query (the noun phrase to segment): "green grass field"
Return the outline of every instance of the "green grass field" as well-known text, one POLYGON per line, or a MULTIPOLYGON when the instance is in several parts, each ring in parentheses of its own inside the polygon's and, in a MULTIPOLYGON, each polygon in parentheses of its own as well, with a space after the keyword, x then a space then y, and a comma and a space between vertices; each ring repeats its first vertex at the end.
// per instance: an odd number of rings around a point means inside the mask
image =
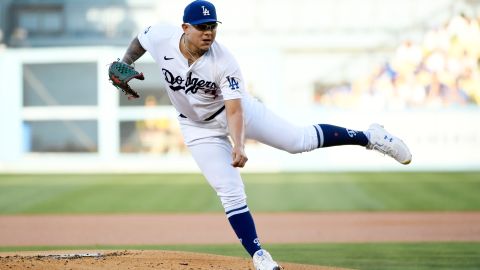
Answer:
MULTIPOLYGON (((248 174, 244 175, 250 208, 257 212, 305 211, 480 211, 480 171, 467 173, 322 173, 248 174)), ((222 208, 216 195, 200 174, 163 174, 161 175, 0 175, 0 214, 87 213, 147 213, 170 212, 221 212, 222 208)))
MULTIPOLYGON (((443 173, 322 173, 248 174, 244 176, 250 206, 255 212, 306 211, 480 211, 480 172, 456 173, 443 173)), ((158 175, 0 175, 0 214, 42 214, 91 213, 151 213, 174 212, 223 212, 218 199, 201 175, 193 174, 164 174, 158 175)), ((322 244, 267 245, 278 261, 283 261, 363 269, 426 269, 480 269, 480 243, 413 243, 322 244)), ((82 247, 0 247, 0 251, 90 248, 99 249, 161 249, 194 251, 245 257, 245 253, 239 245, 209 245, 205 246, 130 246, 112 247, 104 246, 82 247)))

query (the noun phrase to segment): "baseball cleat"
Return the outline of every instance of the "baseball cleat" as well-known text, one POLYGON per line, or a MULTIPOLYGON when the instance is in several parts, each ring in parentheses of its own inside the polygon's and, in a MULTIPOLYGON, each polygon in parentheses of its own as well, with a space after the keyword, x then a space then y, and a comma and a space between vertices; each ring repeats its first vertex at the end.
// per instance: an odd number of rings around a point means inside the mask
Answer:
POLYGON ((387 132, 384 127, 378 124, 372 124, 369 128, 365 133, 369 141, 369 142, 366 148, 371 150, 375 150, 385 155, 387 155, 393 158, 402 164, 406 165, 410 163, 412 159, 412 155, 408 147, 402 140, 387 132))
POLYGON ((282 268, 274 261, 273 260, 271 256, 266 250, 263 249, 256 251, 253 257, 253 262, 255 269, 256 270, 281 270, 282 268))

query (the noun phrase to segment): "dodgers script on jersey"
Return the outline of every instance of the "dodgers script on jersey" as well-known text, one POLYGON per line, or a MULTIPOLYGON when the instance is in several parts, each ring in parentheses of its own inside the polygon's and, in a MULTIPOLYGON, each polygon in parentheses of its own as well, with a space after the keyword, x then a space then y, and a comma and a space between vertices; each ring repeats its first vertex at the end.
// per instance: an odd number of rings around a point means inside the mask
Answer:
POLYGON ((149 52, 159 66, 166 90, 174 107, 180 113, 193 121, 203 121, 222 109, 225 100, 242 98, 246 93, 240 69, 235 59, 225 47, 215 41, 207 52, 190 66, 180 50, 179 45, 183 32, 181 28, 169 25, 161 24, 147 28, 138 34, 138 38, 143 48, 149 52))

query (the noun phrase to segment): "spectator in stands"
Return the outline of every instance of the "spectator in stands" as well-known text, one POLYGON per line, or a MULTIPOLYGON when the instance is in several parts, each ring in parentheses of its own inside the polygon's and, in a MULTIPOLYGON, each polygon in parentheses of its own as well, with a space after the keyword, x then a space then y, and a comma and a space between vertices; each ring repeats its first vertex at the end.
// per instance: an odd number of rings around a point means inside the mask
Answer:
POLYGON ((480 19, 473 19, 463 14, 454 17, 444 25, 427 32, 421 43, 416 44, 411 40, 406 40, 399 45, 391 59, 380 68, 374 70, 371 74, 352 83, 353 91, 349 91, 344 87, 334 86, 324 95, 330 97, 322 100, 334 105, 347 105, 346 103, 337 101, 337 99, 345 100, 345 96, 338 93, 346 93, 350 94, 348 105, 358 106, 370 108, 397 109, 409 107, 437 107, 460 106, 468 104, 475 104, 480 105, 480 74, 479 70, 480 54, 480 19))

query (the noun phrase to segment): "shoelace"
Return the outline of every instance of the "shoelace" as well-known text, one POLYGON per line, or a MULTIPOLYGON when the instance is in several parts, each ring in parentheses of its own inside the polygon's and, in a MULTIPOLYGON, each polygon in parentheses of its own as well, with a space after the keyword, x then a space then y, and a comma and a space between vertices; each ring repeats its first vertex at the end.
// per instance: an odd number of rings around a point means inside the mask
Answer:
POLYGON ((387 147, 389 146, 382 145, 374 144, 372 148, 372 149, 376 150, 385 155, 394 156, 398 153, 398 151, 392 148, 387 147), (380 148, 383 146, 384 146, 390 149, 385 149, 387 150, 380 148))

